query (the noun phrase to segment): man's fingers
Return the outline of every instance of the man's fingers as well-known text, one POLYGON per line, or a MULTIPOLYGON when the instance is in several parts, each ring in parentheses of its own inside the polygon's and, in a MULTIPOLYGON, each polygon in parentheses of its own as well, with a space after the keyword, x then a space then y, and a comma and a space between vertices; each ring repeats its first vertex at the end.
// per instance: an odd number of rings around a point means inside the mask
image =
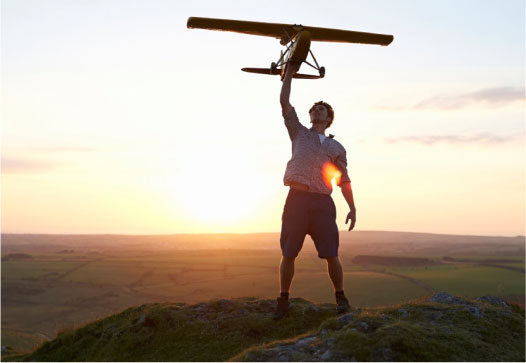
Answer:
POLYGON ((356 222, 356 220, 352 220, 351 224, 349 228, 349 231, 353 230, 356 222))

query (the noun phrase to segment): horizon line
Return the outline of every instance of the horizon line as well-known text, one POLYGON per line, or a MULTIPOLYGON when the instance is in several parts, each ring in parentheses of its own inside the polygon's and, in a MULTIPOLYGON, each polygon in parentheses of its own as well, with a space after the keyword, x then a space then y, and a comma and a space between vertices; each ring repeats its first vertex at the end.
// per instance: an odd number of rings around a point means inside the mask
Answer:
MULTIPOLYGON (((131 236, 165 236, 188 235, 240 235, 263 234, 280 234, 279 230, 272 232, 248 232, 244 233, 228 232, 209 232, 201 233, 197 232, 175 233, 141 234, 113 233, 47 233, 5 232, 1 232, 0 235, 43 235, 54 236, 52 235, 61 236, 131 236)), ((354 232, 363 232, 398 233, 421 234, 456 236, 488 237, 520 238, 525 238, 525 234, 503 235, 488 235, 466 234, 445 233, 429 232, 399 231, 387 230, 363 230, 359 231, 351 231, 354 232)), ((346 232, 350 232, 347 230, 339 230, 339 233, 346 232)))

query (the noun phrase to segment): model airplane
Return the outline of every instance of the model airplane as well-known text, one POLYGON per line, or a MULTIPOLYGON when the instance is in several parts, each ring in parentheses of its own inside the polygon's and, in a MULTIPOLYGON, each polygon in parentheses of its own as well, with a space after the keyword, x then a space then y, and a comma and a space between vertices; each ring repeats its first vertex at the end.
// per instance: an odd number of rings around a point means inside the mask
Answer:
POLYGON ((187 22, 187 28, 193 28, 244 33, 254 35, 273 37, 279 39, 281 44, 287 47, 284 53, 283 50, 277 62, 272 62, 270 68, 241 68, 246 72, 274 75, 280 75, 283 80, 288 62, 296 62, 305 63, 318 71, 319 75, 301 74, 295 73, 293 77, 310 79, 323 78, 325 74, 325 67, 320 67, 310 48, 311 41, 339 42, 350 43, 373 44, 387 46, 393 41, 393 35, 388 35, 344 30, 275 23, 244 21, 196 17, 190 17, 187 22), (306 60, 310 53, 315 65, 306 60))

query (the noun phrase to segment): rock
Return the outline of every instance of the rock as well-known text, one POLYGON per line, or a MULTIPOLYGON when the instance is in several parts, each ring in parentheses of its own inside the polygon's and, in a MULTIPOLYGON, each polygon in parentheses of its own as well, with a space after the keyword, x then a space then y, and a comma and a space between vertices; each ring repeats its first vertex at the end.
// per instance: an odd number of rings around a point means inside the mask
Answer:
POLYGON ((335 343, 335 339, 333 338, 328 338, 330 339, 326 339, 324 342, 326 345, 332 348, 333 347, 335 343))
POLYGON ((351 314, 346 314, 338 318, 338 322, 343 323, 341 324, 346 325, 352 322, 354 318, 354 314, 350 313, 351 314))
POLYGON ((137 322, 138 325, 142 325, 144 322, 146 318, 146 315, 144 314, 140 316, 137 322))
POLYGON ((509 307, 509 304, 505 301, 497 297, 489 296, 482 296, 475 299, 478 301, 487 302, 496 305, 500 306, 509 307))
POLYGON ((356 332, 359 331, 355 328, 352 328, 351 330, 352 332, 356 332))
POLYGON ((11 346, 2 345, 1 348, 1 354, 6 354, 11 352, 12 350, 13 352, 13 348, 9 347, 11 346))
POLYGON ((309 311, 314 312, 320 312, 321 310, 320 308, 314 305, 310 305, 308 308, 309 311))
POLYGON ((358 322, 357 324, 356 322, 357 329, 361 331, 366 332, 369 330, 369 324, 365 322, 358 322))
POLYGON ((435 321, 439 319, 443 316, 443 313, 439 312, 435 312, 431 314, 431 318, 434 322, 435 321))
POLYGON ((310 336, 301 339, 297 341, 296 345, 303 346, 309 345, 311 343, 317 339, 316 336, 310 336))
POLYGON ((199 304, 197 305, 196 305, 192 308, 197 312, 203 312, 207 310, 207 308, 206 304, 199 304))
POLYGON ((145 314, 142 314, 137 322, 137 325, 147 326, 152 327, 157 325, 156 322, 145 314))
POLYGON ((392 320, 389 316, 385 314, 381 314, 382 319, 387 320, 385 321, 390 321, 392 320))
POLYGON ((470 313, 476 317, 482 317, 483 315, 483 314, 478 307, 474 306, 470 306, 469 309, 470 313))
POLYGON ((288 361, 288 353, 286 352, 281 352, 278 357, 278 360, 281 361, 288 361))
POLYGON ((383 361, 391 361, 393 360, 392 356, 392 352, 391 348, 387 347, 385 348, 381 348, 375 351, 376 360, 383 361))
POLYGON ((409 314, 408 315, 408 310, 403 308, 399 308, 401 309, 398 309, 398 311, 400 314, 402 318, 407 318, 409 314))
POLYGON ((327 361, 332 358, 333 355, 331 351, 329 350, 326 351, 322 354, 320 358, 325 361, 327 361))
POLYGON ((451 295, 446 292, 442 291, 440 292, 435 294, 430 298, 426 301, 430 302, 448 304, 457 304, 466 305, 466 302, 451 295))

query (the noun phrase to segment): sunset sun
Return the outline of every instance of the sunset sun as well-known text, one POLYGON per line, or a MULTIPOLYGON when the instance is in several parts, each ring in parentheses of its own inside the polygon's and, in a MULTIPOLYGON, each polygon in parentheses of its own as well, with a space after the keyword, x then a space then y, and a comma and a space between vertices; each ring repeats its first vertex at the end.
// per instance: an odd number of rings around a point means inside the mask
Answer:
POLYGON ((265 193, 269 186, 265 184, 264 177, 254 170, 246 166, 250 164, 240 156, 226 155, 222 154, 207 158, 212 160, 205 166, 195 163, 186 165, 178 176, 172 178, 167 186, 178 208, 184 210, 186 216, 201 222, 216 223, 228 222, 230 224, 237 221, 241 222, 257 211, 258 207, 262 206, 265 193), (225 164, 225 160, 230 161, 225 164), (181 178, 181 174, 186 176, 181 178))

